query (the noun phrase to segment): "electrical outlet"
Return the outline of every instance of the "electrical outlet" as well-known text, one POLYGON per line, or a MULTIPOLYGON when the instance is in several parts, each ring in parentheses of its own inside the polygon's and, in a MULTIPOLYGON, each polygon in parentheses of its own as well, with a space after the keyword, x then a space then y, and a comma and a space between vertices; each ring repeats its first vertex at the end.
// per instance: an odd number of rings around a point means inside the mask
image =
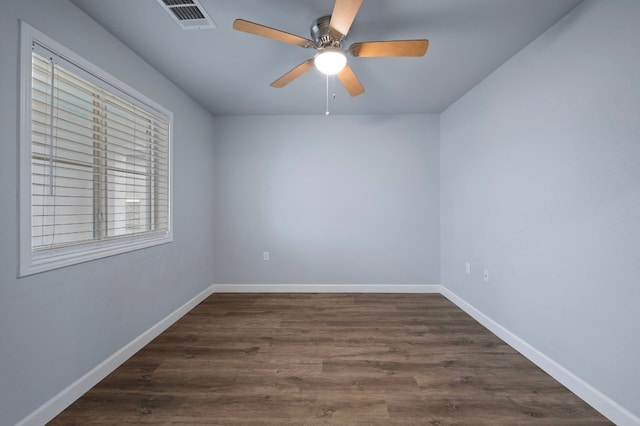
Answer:
POLYGON ((468 276, 471 272, 471 266, 469 262, 466 262, 465 265, 465 271, 468 276))
POLYGON ((269 261, 270 259, 270 253, 268 251, 264 251, 263 254, 263 261, 269 261))
POLYGON ((489 271, 485 269, 483 272, 483 279, 485 282, 489 282, 489 271))

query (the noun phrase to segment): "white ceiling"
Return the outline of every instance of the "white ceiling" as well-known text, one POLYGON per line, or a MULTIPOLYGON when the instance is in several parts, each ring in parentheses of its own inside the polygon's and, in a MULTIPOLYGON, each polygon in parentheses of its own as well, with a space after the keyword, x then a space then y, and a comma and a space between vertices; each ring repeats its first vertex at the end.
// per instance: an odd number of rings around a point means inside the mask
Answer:
MULTIPOLYGON (((332 13, 334 0, 199 0, 219 28, 183 31, 156 0, 71 0, 80 8, 182 89, 213 114, 324 114, 326 78, 314 69, 281 89, 271 88, 270 83, 312 55, 315 51, 232 30, 233 19, 242 18, 308 38, 311 24, 315 18, 332 13)), ((489 74, 577 5, 582 0, 364 0, 344 45, 362 41, 426 38, 431 41, 427 55, 419 58, 349 58, 349 62, 367 91, 354 99, 348 95, 337 79, 330 78, 330 93, 336 96, 329 101, 332 114, 369 114, 440 113, 489 74)))

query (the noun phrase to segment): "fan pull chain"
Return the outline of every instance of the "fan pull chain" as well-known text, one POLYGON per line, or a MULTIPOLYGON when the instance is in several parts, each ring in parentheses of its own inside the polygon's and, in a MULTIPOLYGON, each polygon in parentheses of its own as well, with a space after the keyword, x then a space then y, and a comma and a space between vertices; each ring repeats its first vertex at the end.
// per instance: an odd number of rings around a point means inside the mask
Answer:
POLYGON ((336 77, 334 74, 332 77, 332 99, 334 102, 336 98, 335 87, 336 77))
POLYGON ((325 115, 330 115, 329 106, 329 75, 326 75, 326 108, 325 115))

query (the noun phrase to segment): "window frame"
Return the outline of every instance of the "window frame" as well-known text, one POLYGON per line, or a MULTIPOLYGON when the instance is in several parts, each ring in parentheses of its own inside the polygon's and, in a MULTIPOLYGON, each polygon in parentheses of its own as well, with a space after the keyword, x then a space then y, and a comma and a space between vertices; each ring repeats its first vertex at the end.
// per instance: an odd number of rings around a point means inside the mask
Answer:
POLYGON ((20 82, 19 135, 18 139, 19 151, 18 167, 19 171, 19 208, 18 212, 19 248, 18 277, 26 276, 80 263, 167 243, 173 242, 173 114, 168 110, 36 29, 25 22, 20 20, 20 63, 19 74, 20 82), (35 253, 32 247, 32 83, 32 54, 34 44, 42 46, 99 82, 100 87, 134 102, 143 109, 167 120, 168 124, 167 158, 167 199, 168 229, 153 234, 128 236, 73 245, 67 248, 35 253))

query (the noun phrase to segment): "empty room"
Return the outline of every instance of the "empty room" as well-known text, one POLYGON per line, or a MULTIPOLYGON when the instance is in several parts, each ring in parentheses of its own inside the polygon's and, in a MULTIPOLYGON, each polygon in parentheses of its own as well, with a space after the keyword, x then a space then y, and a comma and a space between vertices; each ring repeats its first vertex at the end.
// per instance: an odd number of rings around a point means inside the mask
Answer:
POLYGON ((214 424, 219 425, 640 425, 640 131, 640 1, 629 0, 1 0, 0 5, 0 355, 0 425, 214 424))

